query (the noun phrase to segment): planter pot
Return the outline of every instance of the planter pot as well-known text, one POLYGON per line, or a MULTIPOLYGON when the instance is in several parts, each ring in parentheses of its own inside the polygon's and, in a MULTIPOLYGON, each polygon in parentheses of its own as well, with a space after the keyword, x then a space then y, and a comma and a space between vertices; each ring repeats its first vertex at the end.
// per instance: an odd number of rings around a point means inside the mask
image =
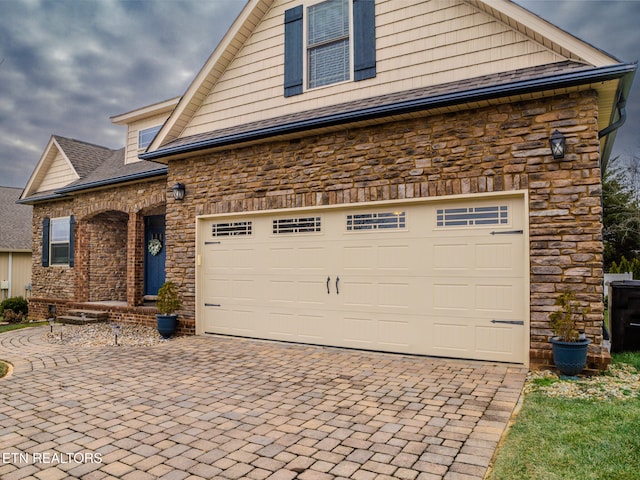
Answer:
POLYGON ((156 314, 157 324, 157 329, 161 336, 165 339, 171 337, 174 333, 177 327, 177 315, 175 314, 166 315, 162 314, 156 314))
POLYGON ((563 375, 570 376, 574 376, 581 372, 586 367, 587 351, 588 346, 592 341, 588 339, 575 342, 564 342, 554 337, 550 339, 552 346, 554 364, 563 375))

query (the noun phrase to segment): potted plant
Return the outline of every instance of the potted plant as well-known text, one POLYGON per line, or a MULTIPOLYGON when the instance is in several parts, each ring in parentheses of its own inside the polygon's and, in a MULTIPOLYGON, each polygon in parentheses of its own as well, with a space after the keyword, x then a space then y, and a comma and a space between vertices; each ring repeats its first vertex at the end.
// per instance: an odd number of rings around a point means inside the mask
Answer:
POLYGON ((177 325, 177 314, 174 313, 181 307, 176 285, 170 281, 166 281, 161 287, 158 292, 156 307, 159 313, 156 315, 158 331, 163 338, 168 338, 175 332, 177 325))
POLYGON ((592 340, 584 338, 584 333, 578 330, 577 325, 579 321, 583 322, 585 316, 588 312, 588 308, 577 308, 575 294, 567 292, 559 296, 554 303, 560 308, 549 315, 550 325, 554 333, 550 340, 552 347, 554 363, 562 375, 573 376, 581 372, 586 367, 587 349, 592 340))

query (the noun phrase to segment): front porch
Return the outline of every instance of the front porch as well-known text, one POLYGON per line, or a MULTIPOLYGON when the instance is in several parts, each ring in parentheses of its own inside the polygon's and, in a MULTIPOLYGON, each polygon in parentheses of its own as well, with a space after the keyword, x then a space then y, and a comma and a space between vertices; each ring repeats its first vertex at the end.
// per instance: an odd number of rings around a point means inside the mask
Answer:
MULTIPOLYGON (((113 300, 89 302, 81 302, 50 298, 31 298, 29 302, 29 316, 33 319, 46 319, 51 317, 50 310, 51 305, 55 307, 55 315, 57 319, 67 316, 72 316, 74 310, 106 315, 103 320, 110 323, 127 324, 134 324, 155 327, 157 310, 154 302, 147 302, 143 305, 135 306, 129 306, 126 302, 113 300)), ((195 335, 195 327, 186 324, 179 319, 177 334, 182 335, 195 335)))

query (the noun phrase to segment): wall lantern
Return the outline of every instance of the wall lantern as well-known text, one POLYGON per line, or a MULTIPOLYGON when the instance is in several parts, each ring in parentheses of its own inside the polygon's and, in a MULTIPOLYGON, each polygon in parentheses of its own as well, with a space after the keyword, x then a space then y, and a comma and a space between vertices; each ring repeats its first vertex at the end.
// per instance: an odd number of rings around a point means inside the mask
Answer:
POLYGON ((549 140, 552 154, 554 159, 560 159, 564 158, 565 154, 566 141, 565 136, 561 134, 558 130, 555 130, 551 136, 549 140))
POLYGON ((175 200, 183 200, 185 195, 185 185, 181 183, 176 183, 172 188, 173 196, 175 200))

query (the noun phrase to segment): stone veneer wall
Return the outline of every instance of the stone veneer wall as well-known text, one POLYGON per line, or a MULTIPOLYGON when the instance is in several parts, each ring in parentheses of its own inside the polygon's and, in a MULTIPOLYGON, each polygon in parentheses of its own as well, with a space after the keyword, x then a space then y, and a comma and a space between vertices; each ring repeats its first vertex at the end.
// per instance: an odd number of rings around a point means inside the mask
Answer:
POLYGON ((550 357, 548 316, 559 293, 572 290, 580 301, 591 309, 584 329, 593 342, 590 348, 590 364, 606 364, 609 357, 602 347, 603 294, 602 279, 601 193, 596 94, 593 90, 566 95, 421 118, 310 136, 298 140, 274 142, 216 152, 170 162, 168 184, 179 182, 186 184, 185 201, 177 202, 170 198, 167 203, 167 278, 180 285, 185 322, 195 328, 195 219, 197 215, 450 195, 528 189, 530 237, 531 358, 533 363, 547 361, 550 357), (560 161, 551 159, 548 139, 555 128, 567 136, 568 154, 560 161))

